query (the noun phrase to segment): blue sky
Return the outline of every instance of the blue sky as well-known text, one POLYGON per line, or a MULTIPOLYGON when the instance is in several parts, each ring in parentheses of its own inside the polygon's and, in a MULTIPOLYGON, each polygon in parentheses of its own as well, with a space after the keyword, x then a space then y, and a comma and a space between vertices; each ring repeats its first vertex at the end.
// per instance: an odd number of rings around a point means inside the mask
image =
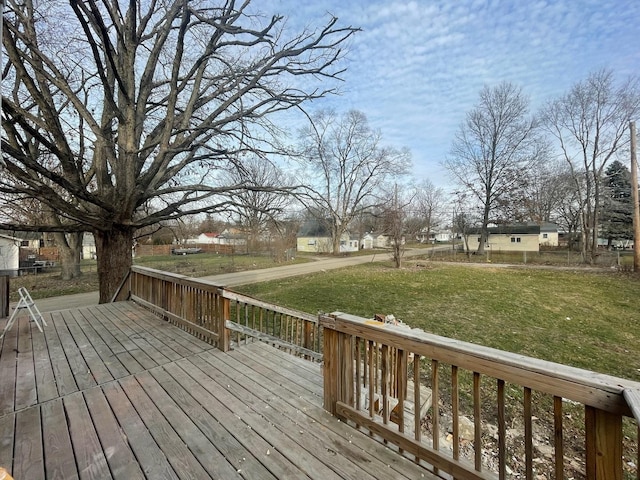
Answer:
POLYGON ((363 111, 368 117, 371 126, 381 130, 385 143, 410 149, 413 157, 413 176, 417 181, 428 177, 437 185, 445 187, 450 183, 447 172, 440 166, 465 115, 476 104, 481 87, 507 81, 522 87, 534 110, 548 100, 559 96, 590 73, 602 68, 612 69, 618 78, 640 73, 640 0, 419 0, 413 1, 383 0, 255 0, 258 7, 266 13, 278 13, 286 15, 289 28, 299 28, 306 25, 319 25, 328 12, 338 17, 341 24, 362 27, 351 43, 341 96, 317 106, 332 106, 341 111, 353 108, 363 111))

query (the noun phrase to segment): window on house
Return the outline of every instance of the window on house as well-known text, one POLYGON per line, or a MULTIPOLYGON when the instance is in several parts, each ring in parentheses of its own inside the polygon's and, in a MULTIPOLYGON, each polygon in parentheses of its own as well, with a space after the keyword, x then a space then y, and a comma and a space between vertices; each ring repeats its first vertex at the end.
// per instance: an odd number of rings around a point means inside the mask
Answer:
POLYGON ((20 246, 24 247, 28 247, 29 245, 29 241, 27 240, 24 240, 20 241, 20 246))
POLYGON ((521 237, 511 237, 511 243, 521 243, 521 237))
POLYGON ((308 241, 308 245, 316 245, 316 240, 311 239, 309 240, 308 241))
POLYGON ((544 239, 547 239, 548 238, 548 234, 546 233, 544 233, 543 236, 544 239))

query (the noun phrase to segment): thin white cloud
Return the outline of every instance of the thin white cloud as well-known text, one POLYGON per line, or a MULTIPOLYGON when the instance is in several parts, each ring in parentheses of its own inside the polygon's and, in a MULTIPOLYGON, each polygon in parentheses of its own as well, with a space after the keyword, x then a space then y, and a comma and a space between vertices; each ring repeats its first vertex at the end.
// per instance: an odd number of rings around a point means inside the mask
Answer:
POLYGON ((640 18, 640 3, 636 0, 537 0, 518 2, 479 0, 391 0, 332 0, 309 2, 294 0, 258 0, 265 12, 285 14, 292 28, 319 22, 319 18, 328 12, 339 17, 341 23, 363 28, 350 45, 342 97, 322 102, 340 109, 356 108, 366 113, 372 125, 381 129, 387 143, 411 148, 416 175, 430 177, 438 183, 447 182, 439 163, 448 152, 456 130, 476 101, 481 87, 507 81, 522 87, 535 109, 548 99, 560 95, 595 70, 608 67, 621 77, 640 73, 640 52, 637 35, 640 18))

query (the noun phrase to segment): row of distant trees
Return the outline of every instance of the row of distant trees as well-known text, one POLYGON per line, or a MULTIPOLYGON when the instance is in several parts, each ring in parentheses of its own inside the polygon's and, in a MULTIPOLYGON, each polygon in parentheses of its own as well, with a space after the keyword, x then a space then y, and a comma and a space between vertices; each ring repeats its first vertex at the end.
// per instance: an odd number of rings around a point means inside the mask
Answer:
MULTIPOLYGON (((395 235, 435 226, 449 198, 430 183, 409 186, 405 177, 410 165, 410 152, 387 145, 360 111, 309 110, 309 105, 337 92, 347 45, 359 28, 341 25, 332 15, 299 31, 290 30, 281 15, 266 15, 251 2, 197 2, 178 0, 159 2, 6 0, 3 21, 2 155, 0 182, 0 227, 55 232, 64 264, 76 266, 83 232, 92 232, 96 241, 101 302, 108 301, 131 266, 131 248, 137 236, 180 223, 186 217, 209 215, 232 221, 256 238, 261 229, 287 224, 287 213, 304 211, 326 222, 337 251, 340 237, 347 229, 362 228, 370 220, 395 235), (298 128, 293 137, 286 135, 283 120, 295 114, 298 128)), ((569 175, 587 255, 601 215, 603 167, 626 149, 626 121, 637 112, 637 85, 631 81, 616 87, 609 72, 595 74, 535 117, 529 116, 528 101, 519 89, 509 84, 485 88, 455 140, 447 165, 461 186, 455 199, 465 198, 481 208, 483 230, 492 221, 517 218, 523 205, 549 183, 531 172, 569 175), (565 170, 555 164, 558 157, 565 159, 565 170), (555 143, 542 142, 544 130, 555 143)), ((72 276, 80 274, 70 266, 63 275, 72 276)))
POLYGON ((602 234, 611 239, 628 234, 626 221, 615 211, 622 202, 620 182, 624 175, 624 165, 629 164, 630 129, 628 123, 640 114, 640 84, 638 78, 616 80, 612 71, 602 70, 577 83, 565 94, 548 102, 535 114, 530 112, 529 101, 520 88, 508 83, 482 89, 478 103, 467 115, 456 136, 445 164, 457 182, 464 199, 479 210, 479 222, 484 240, 479 243, 479 252, 484 249, 488 224, 510 221, 556 221, 569 232, 580 232, 583 258, 591 263, 597 255, 598 239, 602 234))

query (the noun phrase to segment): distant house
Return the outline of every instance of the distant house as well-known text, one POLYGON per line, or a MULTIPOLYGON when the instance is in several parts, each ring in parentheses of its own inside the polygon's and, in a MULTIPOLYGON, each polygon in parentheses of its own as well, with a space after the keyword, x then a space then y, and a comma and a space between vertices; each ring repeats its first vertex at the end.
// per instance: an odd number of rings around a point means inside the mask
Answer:
POLYGON ((207 233, 202 233, 199 235, 194 243, 205 244, 212 244, 219 243, 219 242, 218 238, 220 234, 219 233, 209 232, 205 232, 207 233))
MULTIPOLYGON (((301 252, 320 253, 333 253, 333 247, 331 235, 326 226, 314 219, 315 220, 309 220, 302 225, 297 234, 297 250, 301 252)), ((340 252, 347 252, 358 251, 361 247, 359 237, 345 232, 341 237, 339 247, 340 252)), ((375 239, 369 238, 366 243, 372 243, 375 239)))
POLYGON ((217 239, 217 242, 213 242, 222 245, 229 245, 240 246, 247 245, 247 237, 245 233, 238 229, 234 228, 227 228, 221 232, 217 239))
POLYGON ((0 230, 0 274, 9 275, 18 275, 20 268, 31 265, 33 261, 37 259, 38 255, 39 249, 44 246, 44 241, 41 233, 35 232, 4 230, 0 230))
POLYGON ((373 248, 388 248, 391 244, 391 239, 389 235, 382 233, 372 233, 373 240, 372 245, 373 243, 373 248))
POLYGON ((370 233, 364 234, 360 240, 360 249, 372 249, 374 244, 374 238, 373 234, 370 233))
POLYGON ((83 235, 81 255, 81 259, 97 259, 96 249, 95 238, 92 233, 86 232, 83 235))
POLYGON ((453 238, 453 233, 449 230, 432 230, 427 233, 427 231, 425 228, 416 235, 416 240, 421 243, 443 243, 450 242, 453 238))
POLYGON ((310 219, 303 223, 297 234, 296 243, 297 251, 301 252, 320 253, 332 253, 332 242, 330 233, 326 226, 314 219, 310 219))
MULTIPOLYGON (((540 242, 541 227, 537 225, 517 224, 515 225, 504 225, 488 228, 488 238, 485 247, 485 251, 516 251, 539 252, 540 242)), ((471 251, 477 250, 481 237, 480 229, 475 229, 469 232, 468 239, 468 246, 471 251)))

